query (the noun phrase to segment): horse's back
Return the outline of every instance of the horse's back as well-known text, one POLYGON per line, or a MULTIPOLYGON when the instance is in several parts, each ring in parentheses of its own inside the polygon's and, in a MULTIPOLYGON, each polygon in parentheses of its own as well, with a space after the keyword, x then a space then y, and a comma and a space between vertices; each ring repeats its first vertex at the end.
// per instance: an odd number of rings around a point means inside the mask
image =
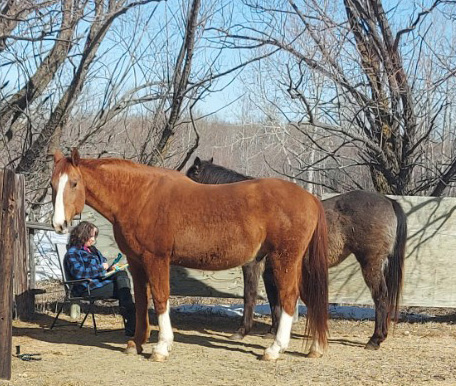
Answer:
POLYGON ((322 202, 325 210, 331 210, 336 211, 342 215, 352 216, 356 216, 357 221, 371 221, 370 217, 374 217, 373 221, 383 221, 384 217, 390 218, 394 214, 394 210, 391 199, 379 193, 359 190, 356 190, 323 200, 322 202))
POLYGON ((288 223, 287 227, 298 226, 312 216, 313 212, 318 214, 317 199, 307 191, 295 184, 287 181, 273 178, 266 178, 242 181, 230 184, 216 185, 205 185, 192 182, 179 190, 175 190, 175 195, 169 196, 175 205, 173 211, 177 217, 181 217, 185 212, 194 224, 199 224, 201 215, 207 219, 217 219, 221 222, 228 221, 239 224, 250 223, 255 220, 264 227, 275 227, 278 223, 283 228, 288 223))
MULTIPOLYGON (((224 205, 234 203, 240 204, 242 208, 269 212, 274 208, 280 208, 280 210, 284 210, 302 207, 303 208, 314 205, 316 198, 304 189, 291 182, 275 178, 264 178, 245 180, 227 184, 218 184, 210 185, 197 183, 187 178, 176 182, 162 199, 169 200, 173 200, 178 206, 180 201, 187 202, 186 198, 190 199, 197 210, 209 209, 215 212, 224 211, 224 205)), ((191 205, 180 209, 185 211, 193 210, 191 205)))

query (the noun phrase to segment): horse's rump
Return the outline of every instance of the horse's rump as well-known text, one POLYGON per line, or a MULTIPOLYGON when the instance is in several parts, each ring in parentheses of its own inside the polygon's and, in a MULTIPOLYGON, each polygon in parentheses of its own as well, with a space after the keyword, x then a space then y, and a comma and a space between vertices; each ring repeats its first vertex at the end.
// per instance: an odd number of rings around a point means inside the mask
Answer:
POLYGON ((376 192, 352 191, 321 201, 327 217, 329 240, 329 267, 335 266, 340 263, 351 253, 355 254, 363 265, 362 259, 372 256, 380 256, 385 257, 392 253, 396 238, 397 218, 390 199, 376 192))

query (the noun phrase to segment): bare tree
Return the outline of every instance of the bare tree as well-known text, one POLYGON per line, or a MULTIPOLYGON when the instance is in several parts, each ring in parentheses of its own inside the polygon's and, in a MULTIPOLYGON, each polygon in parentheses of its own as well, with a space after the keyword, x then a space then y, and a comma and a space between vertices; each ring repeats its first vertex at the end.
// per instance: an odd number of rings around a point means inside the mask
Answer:
POLYGON ((0 37, 4 50, 4 71, 0 76, 0 157, 3 166, 8 166, 26 175, 29 208, 34 209, 47 202, 50 155, 56 147, 81 147, 85 154, 100 157, 106 154, 115 154, 151 165, 158 164, 182 168, 198 145, 199 138, 196 122, 202 117, 197 112, 199 102, 212 91, 220 78, 237 73, 247 63, 241 63, 231 67, 224 64, 223 50, 211 45, 208 26, 218 17, 219 11, 232 12, 223 3, 216 0, 202 4, 200 0, 177 1, 143 0, 60 0, 22 3, 11 0, 1 8, 0 21, 5 25, 0 37), (180 135, 186 135, 189 141, 180 141, 180 135))
MULTIPOLYGON (((318 150, 319 158, 301 163, 306 169, 325 173, 329 181, 329 172, 343 173, 350 181, 350 187, 360 187, 357 181, 360 168, 368 169, 374 189, 387 194, 425 194, 440 195, 455 176, 456 162, 454 158, 438 157, 433 162, 427 154, 437 136, 443 131, 442 111, 454 108, 454 94, 443 92, 454 75, 454 52, 446 39, 451 35, 441 27, 452 22, 455 11, 454 1, 434 0, 424 5, 408 2, 402 8, 398 5, 385 11, 381 0, 346 0, 339 2, 312 0, 304 4, 289 0, 287 4, 274 1, 255 2, 245 1, 245 7, 251 11, 252 18, 218 30, 221 41, 243 49, 251 49, 256 56, 261 52, 278 50, 274 57, 276 65, 269 73, 271 77, 270 87, 279 87, 286 98, 276 106, 290 124, 307 139, 302 145, 318 150), (312 83, 312 73, 321 75, 320 84, 312 83), (317 95, 313 90, 317 87, 323 87, 323 92, 317 95)), ((341 188, 333 185, 328 187, 337 190, 341 188)))

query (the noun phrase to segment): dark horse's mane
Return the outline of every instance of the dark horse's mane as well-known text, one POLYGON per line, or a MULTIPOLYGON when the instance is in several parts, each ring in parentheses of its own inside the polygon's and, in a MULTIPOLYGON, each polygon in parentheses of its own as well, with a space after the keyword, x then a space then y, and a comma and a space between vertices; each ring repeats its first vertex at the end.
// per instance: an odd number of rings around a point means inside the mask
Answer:
POLYGON ((205 184, 220 184, 237 182, 247 180, 251 180, 255 177, 247 176, 235 171, 212 163, 212 159, 207 161, 201 160, 196 156, 195 162, 189 169, 186 174, 188 177, 197 182, 205 184))

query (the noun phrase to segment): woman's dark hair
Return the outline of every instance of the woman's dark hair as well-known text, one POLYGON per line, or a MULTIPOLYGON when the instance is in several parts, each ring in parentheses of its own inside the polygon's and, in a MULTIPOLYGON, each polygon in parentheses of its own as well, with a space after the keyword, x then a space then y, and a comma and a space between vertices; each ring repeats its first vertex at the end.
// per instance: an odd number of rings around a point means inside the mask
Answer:
POLYGON ((67 246, 68 248, 74 246, 78 247, 82 247, 90 238, 93 230, 95 229, 95 236, 98 236, 98 228, 93 224, 87 221, 83 221, 71 230, 67 246))

